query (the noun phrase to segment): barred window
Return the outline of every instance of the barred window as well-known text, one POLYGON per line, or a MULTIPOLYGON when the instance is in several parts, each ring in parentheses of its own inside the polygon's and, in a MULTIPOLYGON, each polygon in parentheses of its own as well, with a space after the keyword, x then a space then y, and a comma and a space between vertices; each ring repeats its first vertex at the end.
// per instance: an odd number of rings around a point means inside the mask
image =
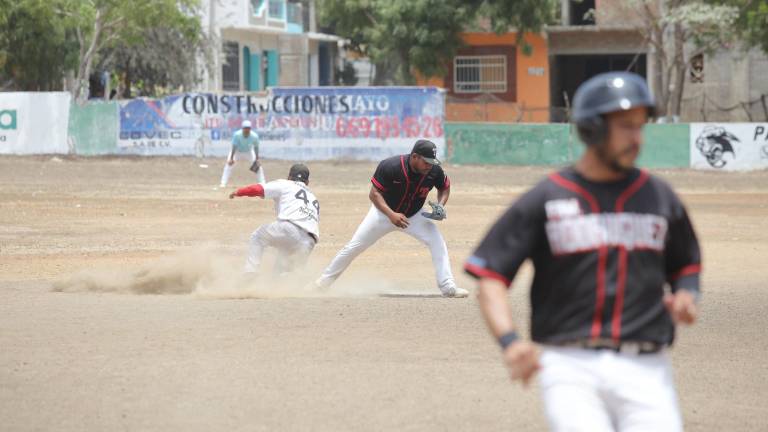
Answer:
POLYGON ((480 56, 456 56, 454 59, 454 93, 507 93, 507 55, 482 55, 480 56))
POLYGON ((225 61, 222 65, 222 88, 226 91, 240 91, 239 60, 239 46, 237 42, 224 42, 223 49, 225 57, 225 61))

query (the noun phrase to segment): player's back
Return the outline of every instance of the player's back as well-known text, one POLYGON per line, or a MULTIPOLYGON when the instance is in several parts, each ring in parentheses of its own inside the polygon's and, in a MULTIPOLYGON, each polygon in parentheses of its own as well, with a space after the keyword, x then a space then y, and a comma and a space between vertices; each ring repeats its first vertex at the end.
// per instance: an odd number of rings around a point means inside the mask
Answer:
POLYGON ((277 219, 291 222, 302 228, 313 235, 317 238, 319 237, 319 219, 320 207, 319 202, 307 185, 302 182, 284 179, 280 179, 264 184, 265 198, 270 198, 275 200, 277 219))

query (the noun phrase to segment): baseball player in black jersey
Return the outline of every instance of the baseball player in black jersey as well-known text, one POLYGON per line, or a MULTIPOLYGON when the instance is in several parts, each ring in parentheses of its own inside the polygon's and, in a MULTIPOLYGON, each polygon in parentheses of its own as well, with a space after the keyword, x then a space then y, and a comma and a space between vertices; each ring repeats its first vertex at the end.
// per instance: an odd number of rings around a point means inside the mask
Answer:
POLYGON ((573 118, 580 137, 588 147, 576 165, 552 174, 518 199, 495 224, 466 263, 465 270, 479 280, 479 303, 488 326, 502 347, 504 359, 512 379, 528 383, 537 370, 547 417, 553 431, 675 431, 683 429, 666 349, 673 342, 675 323, 691 324, 696 320, 701 262, 699 246, 685 207, 667 183, 633 166, 642 145, 642 130, 655 106, 644 79, 625 72, 601 74, 583 83, 575 93, 573 118), (521 263, 530 258, 535 272, 531 290, 531 342, 517 336, 506 292, 521 263))
POLYGON ((324 288, 333 283, 357 256, 386 234, 395 231, 401 231, 412 236, 426 245, 430 250, 435 269, 438 287, 445 297, 467 297, 468 291, 456 286, 450 266, 447 248, 444 240, 433 220, 443 220, 446 216, 445 206, 450 194, 450 181, 441 168, 435 144, 427 140, 420 140, 415 143, 411 153, 392 157, 380 162, 371 180, 372 184, 369 195, 372 206, 350 241, 338 253, 314 285, 324 288), (433 210, 428 213, 421 210, 430 191, 433 187, 438 189, 437 203, 429 203, 433 210))

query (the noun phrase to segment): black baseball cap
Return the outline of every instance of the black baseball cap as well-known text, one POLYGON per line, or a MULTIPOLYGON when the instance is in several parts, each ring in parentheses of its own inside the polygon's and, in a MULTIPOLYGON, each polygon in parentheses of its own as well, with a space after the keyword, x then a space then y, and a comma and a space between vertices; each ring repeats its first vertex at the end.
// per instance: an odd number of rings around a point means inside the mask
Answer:
POLYGON ((433 165, 440 165, 440 162, 437 158, 437 149, 435 144, 431 141, 422 139, 417 141, 414 146, 411 153, 413 154, 417 154, 423 157, 426 162, 433 165))
POLYGON ((289 173, 289 179, 301 181, 305 183, 308 183, 310 173, 308 168, 303 164, 295 164, 291 166, 289 173))

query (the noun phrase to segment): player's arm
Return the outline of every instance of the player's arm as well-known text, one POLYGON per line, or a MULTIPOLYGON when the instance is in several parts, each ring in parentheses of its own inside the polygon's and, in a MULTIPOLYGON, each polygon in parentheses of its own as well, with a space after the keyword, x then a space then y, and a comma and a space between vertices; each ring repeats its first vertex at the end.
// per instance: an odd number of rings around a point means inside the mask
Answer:
POLYGON ((512 311, 507 300, 507 284, 497 279, 488 277, 480 279, 478 283, 478 299, 481 312, 490 331, 501 346, 505 363, 507 367, 512 380, 521 380, 527 386, 530 380, 540 367, 538 359, 539 351, 536 345, 529 341, 520 339, 514 324, 512 311))
POLYGON ((230 151, 228 155, 227 162, 228 165, 233 165, 234 163, 234 157, 236 149, 234 142, 232 143, 230 151))
POLYGON ((230 151, 228 155, 227 162, 228 166, 234 164, 234 156, 236 151, 237 141, 237 134, 233 134, 231 142, 231 146, 230 151))
POLYGON ((691 222, 683 205, 678 200, 676 211, 668 227, 669 236, 665 250, 665 261, 667 265, 667 278, 671 292, 665 295, 664 302, 672 318, 676 323, 693 324, 698 316, 697 302, 700 296, 700 283, 701 257, 699 244, 691 222))
POLYGON ((438 191, 437 196, 438 203, 443 206, 446 205, 450 196, 450 180, 447 175, 443 175, 443 179, 442 184, 439 184, 437 188, 438 191))
POLYGON ((252 197, 258 197, 265 198, 265 190, 263 185, 259 184, 252 185, 237 189, 235 192, 230 193, 229 198, 233 199, 236 197, 241 197, 245 196, 252 197))
POLYGON ((409 224, 408 219, 404 214, 393 211, 386 202, 381 192, 374 183, 369 193, 369 199, 378 210, 385 214, 394 225, 400 228, 406 228, 409 224))
POLYGON ((520 266, 532 253, 534 245, 542 243, 543 203, 543 196, 534 189, 523 196, 493 225, 473 254, 467 261, 464 268, 467 273, 478 280, 478 300, 481 312, 490 331, 501 347, 505 363, 512 379, 521 380, 526 385, 539 368, 539 351, 536 344, 519 336, 517 332, 507 295, 508 289, 520 266))
POLYGON ((437 198, 439 204, 443 206, 445 206, 447 203, 450 196, 450 187, 449 187, 442 189, 438 189, 437 198))
POLYGON ((409 224, 407 217, 403 213, 398 213, 391 209, 384 198, 383 193, 389 189, 395 187, 393 180, 396 178, 398 168, 388 164, 386 160, 379 163, 371 179, 372 186, 369 194, 369 198, 373 205, 380 211, 387 216, 392 224, 400 228, 406 228, 409 224))

